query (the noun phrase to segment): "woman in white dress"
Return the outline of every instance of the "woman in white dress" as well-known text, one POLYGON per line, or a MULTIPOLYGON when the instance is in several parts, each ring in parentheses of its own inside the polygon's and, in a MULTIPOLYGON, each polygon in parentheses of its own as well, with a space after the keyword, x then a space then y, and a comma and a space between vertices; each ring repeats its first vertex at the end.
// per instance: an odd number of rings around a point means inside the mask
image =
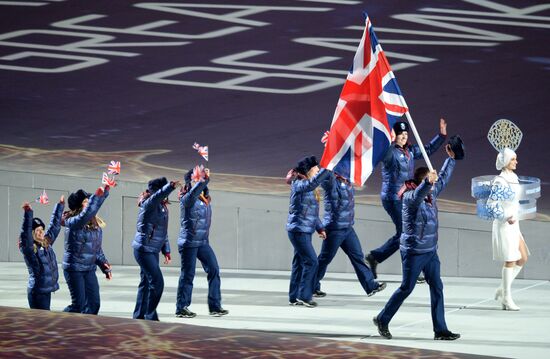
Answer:
POLYGON ((520 186, 518 177, 514 172, 518 163, 516 153, 509 148, 505 148, 497 155, 496 168, 502 172, 493 179, 490 193, 487 203, 487 208, 494 220, 492 230, 493 260, 503 262, 501 286, 496 290, 495 300, 500 300, 503 309, 516 311, 520 309, 514 302, 511 295, 511 284, 523 267, 527 260, 529 252, 520 230, 518 217, 519 207, 520 186))

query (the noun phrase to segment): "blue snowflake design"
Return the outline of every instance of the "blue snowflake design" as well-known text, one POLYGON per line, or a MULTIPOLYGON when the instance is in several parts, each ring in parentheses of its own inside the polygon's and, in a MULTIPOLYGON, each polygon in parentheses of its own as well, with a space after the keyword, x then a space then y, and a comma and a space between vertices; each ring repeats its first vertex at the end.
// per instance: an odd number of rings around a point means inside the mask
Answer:
POLYGON ((477 214, 479 218, 486 220, 496 220, 494 219, 503 220, 504 218, 504 210, 502 206, 498 203, 487 204, 484 200, 477 204, 477 214))
POLYGON ((476 186, 473 189, 473 197, 479 199, 484 199, 488 198, 491 192, 491 185, 489 184, 484 184, 476 186))
POLYGON ((495 201, 508 201, 513 199, 515 195, 514 191, 508 186, 503 186, 499 184, 495 184, 491 186, 491 192, 489 196, 489 199, 495 201))

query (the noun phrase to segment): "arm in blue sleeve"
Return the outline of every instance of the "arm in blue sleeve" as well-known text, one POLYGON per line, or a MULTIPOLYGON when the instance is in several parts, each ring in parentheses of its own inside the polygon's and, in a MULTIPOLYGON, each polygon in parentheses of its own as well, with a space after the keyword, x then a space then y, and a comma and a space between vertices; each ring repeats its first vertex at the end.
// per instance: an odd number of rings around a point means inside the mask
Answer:
POLYGON ((419 206, 429 193, 431 189, 432 185, 428 180, 428 178, 425 178, 422 182, 413 192, 411 196, 412 201, 415 207, 419 206))
POLYGON ((195 183, 195 184, 190 191, 180 198, 180 203, 185 207, 192 207, 200 195, 206 187, 209 182, 209 177, 202 182, 199 182, 195 183))
MULTIPOLYGON (((438 150, 444 142, 447 136, 446 135, 438 134, 426 145, 424 147, 428 156, 430 156, 438 150)), ((411 151, 415 160, 416 159, 422 158, 422 153, 418 145, 416 144, 412 146, 411 147, 411 151)))
POLYGON ((170 182, 169 182, 160 189, 158 190, 149 197, 144 201, 142 203, 142 207, 146 207, 152 204, 155 205, 160 203, 163 199, 168 197, 173 190, 175 189, 170 182))
POLYGON ((25 210, 24 213, 23 222, 21 232, 21 244, 20 242, 21 249, 26 249, 33 248, 34 241, 32 234, 32 230, 33 210, 25 210))
POLYGON ((456 162, 453 158, 448 157, 445 161, 440 171, 438 181, 434 185, 433 197, 438 197, 440 193, 447 185, 452 175, 456 162))
POLYGON ((61 219, 64 207, 64 204, 60 203, 57 203, 53 210, 48 229, 45 236, 50 240, 50 243, 52 246, 58 236, 61 228, 61 219))
POLYGON ((170 244, 168 238, 167 238, 162 248, 161 249, 162 254, 165 255, 171 252, 170 244))
POLYGON ((321 182, 321 186, 325 192, 329 192, 334 188, 336 180, 336 177, 333 172, 330 171, 329 174, 325 180, 321 182))
POLYGON ((321 220, 317 217, 315 221, 315 228, 317 232, 321 232, 320 231, 324 230, 323 224, 322 224, 321 220))
POLYGON ((295 181, 293 183, 294 189, 296 193, 307 192, 313 191, 316 188, 326 179, 330 172, 323 168, 313 178, 305 180, 295 181))
POLYGON ((100 247, 96 255, 96 262, 95 260, 96 265, 98 265, 103 273, 106 273, 107 269, 106 265, 109 263, 103 251, 102 247, 100 247))
POLYGON ((69 218, 65 220, 65 226, 69 228, 82 228, 96 215, 108 194, 108 190, 101 196, 93 195, 90 197, 88 205, 82 212, 75 216, 69 218))

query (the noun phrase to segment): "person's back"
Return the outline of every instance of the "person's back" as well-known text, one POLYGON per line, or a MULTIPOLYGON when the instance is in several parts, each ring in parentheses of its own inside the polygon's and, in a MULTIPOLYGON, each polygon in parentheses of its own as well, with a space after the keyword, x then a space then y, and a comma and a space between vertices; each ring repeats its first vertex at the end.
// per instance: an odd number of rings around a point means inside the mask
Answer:
POLYGON ((352 227, 354 223, 354 189, 352 184, 344 178, 332 173, 320 184, 324 191, 323 203, 324 205, 323 228, 327 230, 336 229, 343 229, 352 227))
POLYGON ((403 203, 402 222, 402 232, 400 242, 400 250, 415 254, 431 252, 437 249, 438 235, 438 217, 437 198, 448 182, 452 174, 455 164, 455 160, 449 157, 445 162, 442 168, 436 183, 432 186, 427 177, 415 188, 413 189, 414 184, 408 183, 411 189, 403 192, 402 199, 403 203))

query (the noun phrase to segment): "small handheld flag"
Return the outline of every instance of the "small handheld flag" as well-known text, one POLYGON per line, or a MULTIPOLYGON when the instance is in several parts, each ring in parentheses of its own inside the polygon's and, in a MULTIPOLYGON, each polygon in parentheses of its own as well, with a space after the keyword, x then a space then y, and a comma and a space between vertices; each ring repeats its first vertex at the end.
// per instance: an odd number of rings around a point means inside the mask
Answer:
POLYGON ((208 146, 201 146, 197 143, 195 142, 193 146, 193 149, 197 150, 200 156, 201 155, 207 162, 208 160, 208 146))
POLYGON ((195 166, 195 167, 191 176, 191 179, 194 181, 199 182, 203 181, 205 177, 205 173, 204 166, 202 165, 198 166, 195 166))
POLYGON ((107 185, 111 187, 115 187, 116 186, 116 182, 114 179, 114 177, 112 178, 109 177, 107 173, 103 172, 102 179, 102 184, 107 185))
POLYGON ((120 175, 121 165, 119 161, 110 161, 110 163, 108 166, 108 174, 116 175, 120 175))
POLYGON ((42 193, 35 201, 35 202, 46 205, 47 204, 49 203, 49 199, 47 194, 45 190, 45 188, 42 193))

